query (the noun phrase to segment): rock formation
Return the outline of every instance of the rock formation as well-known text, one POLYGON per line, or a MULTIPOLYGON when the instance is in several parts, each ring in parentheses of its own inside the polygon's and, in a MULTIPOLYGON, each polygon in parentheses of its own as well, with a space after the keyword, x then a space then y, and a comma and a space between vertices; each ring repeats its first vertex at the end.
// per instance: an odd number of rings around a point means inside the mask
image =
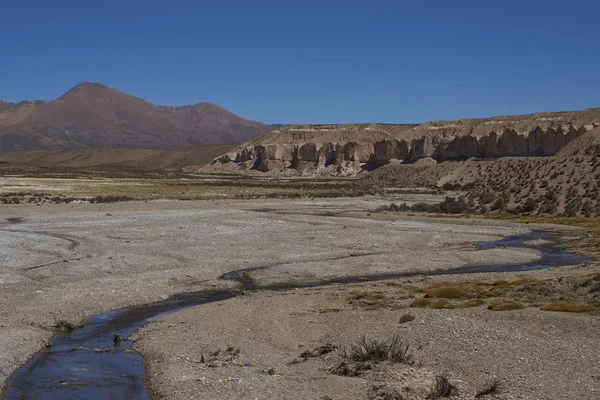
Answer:
POLYGON ((350 124, 342 125, 311 125, 283 127, 259 138, 241 145, 236 151, 216 158, 206 170, 225 171, 254 170, 258 171, 291 174, 332 174, 353 175, 364 169, 373 168, 394 161, 411 163, 428 157, 437 162, 475 157, 490 158, 509 156, 551 156, 588 131, 600 125, 600 109, 591 109, 579 112, 547 113, 522 116, 464 120, 451 122, 431 122, 419 125, 350 124))

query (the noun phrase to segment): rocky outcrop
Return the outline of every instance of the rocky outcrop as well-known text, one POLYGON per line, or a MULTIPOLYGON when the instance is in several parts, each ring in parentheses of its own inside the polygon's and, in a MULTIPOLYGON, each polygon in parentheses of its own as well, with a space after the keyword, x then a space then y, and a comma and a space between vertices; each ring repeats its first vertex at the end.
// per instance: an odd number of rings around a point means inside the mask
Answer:
POLYGON ((254 170, 262 172, 284 172, 292 174, 305 174, 326 173, 346 175, 353 175, 366 168, 373 168, 393 161, 413 163, 418 160, 427 158, 437 162, 475 157, 488 158, 507 156, 549 156, 557 153, 570 142, 576 139, 598 124, 577 127, 573 125, 544 128, 538 126, 524 133, 520 133, 513 129, 507 129, 499 133, 493 130, 486 135, 460 135, 450 136, 446 131, 440 136, 431 134, 409 139, 388 138, 374 141, 348 142, 312 142, 292 144, 258 144, 241 147, 234 153, 228 153, 214 160, 213 167, 224 167, 231 170, 254 170))
POLYGON ((233 153, 224 155, 214 160, 209 169, 221 171, 232 171, 245 170, 291 174, 355 174, 365 169, 370 169, 392 162, 414 163, 424 159, 434 162, 472 158, 493 158, 507 156, 552 156, 585 133, 600 126, 600 108, 579 111, 535 114, 519 116, 505 116, 477 119, 466 119, 455 121, 434 121, 421 124, 357 124, 329 125, 300 125, 281 127, 242 145, 233 153))

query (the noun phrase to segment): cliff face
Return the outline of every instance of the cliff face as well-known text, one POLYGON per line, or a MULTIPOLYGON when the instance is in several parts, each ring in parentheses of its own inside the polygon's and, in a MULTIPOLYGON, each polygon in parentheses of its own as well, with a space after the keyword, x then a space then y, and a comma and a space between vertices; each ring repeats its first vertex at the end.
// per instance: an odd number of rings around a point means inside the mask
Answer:
POLYGON ((391 162, 414 162, 425 157, 440 161, 471 158, 492 158, 506 156, 553 156, 569 143, 600 124, 600 109, 568 113, 542 114, 520 117, 498 117, 490 119, 428 123, 420 125, 368 125, 364 124, 291 127, 275 131, 241 146, 234 152, 218 157, 208 169, 225 171, 252 170, 263 172, 273 171, 291 174, 314 174, 325 173, 349 175, 355 174, 366 168, 372 168, 391 162))

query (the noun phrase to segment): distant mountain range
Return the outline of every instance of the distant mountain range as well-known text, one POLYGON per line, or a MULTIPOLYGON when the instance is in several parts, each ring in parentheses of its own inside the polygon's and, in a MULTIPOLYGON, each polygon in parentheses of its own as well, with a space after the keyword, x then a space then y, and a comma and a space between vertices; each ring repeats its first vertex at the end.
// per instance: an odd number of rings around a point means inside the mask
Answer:
POLYGON ((173 107, 155 105, 98 83, 81 83, 54 101, 26 101, 18 103, 7 103, 0 100, 0 153, 18 150, 89 148, 119 148, 124 147, 169 149, 195 145, 240 143, 268 132, 274 128, 260 122, 247 120, 211 103, 199 103, 194 105, 173 107))

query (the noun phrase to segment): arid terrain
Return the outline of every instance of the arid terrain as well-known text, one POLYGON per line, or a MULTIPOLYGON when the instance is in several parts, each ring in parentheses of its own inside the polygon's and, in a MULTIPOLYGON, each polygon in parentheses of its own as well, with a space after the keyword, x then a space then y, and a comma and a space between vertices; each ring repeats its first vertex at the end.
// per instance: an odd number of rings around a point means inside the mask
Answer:
MULTIPOLYGON (((149 386, 156 398, 268 398, 361 399, 396 394, 411 398, 426 398, 437 376, 446 373, 461 398, 472 398, 489 377, 501 380, 498 398, 594 398, 599 389, 596 336, 599 318, 593 315, 598 300, 588 293, 599 270, 595 263, 535 272, 484 274, 441 278, 419 277, 269 293, 252 293, 222 302, 191 308, 158 320, 135 335, 135 347, 147 359, 149 386), (412 357, 410 364, 382 362, 346 375, 329 372, 340 355, 340 346, 349 345, 363 335, 382 340, 396 333, 409 344, 412 357), (426 296, 434 281, 470 281, 458 296, 426 296), (543 311, 538 308, 564 299, 586 307, 582 315, 543 311), (498 312, 486 309, 500 298, 519 303, 515 310, 498 312), (557 289, 522 292, 519 288, 536 283, 557 289), (324 340, 335 346, 328 351, 311 353, 324 340), (470 308, 449 309, 475 298, 482 298, 470 308), (413 302, 426 294, 424 308, 415 308, 413 302), (400 324, 402 314, 412 314, 416 319, 400 324), (581 292, 565 281, 580 282, 581 292)), ((2 381, 48 341, 52 333, 45 328, 64 320, 77 325, 93 313, 163 300, 174 294, 233 287, 234 282, 218 279, 224 272, 269 266, 273 268, 249 274, 256 284, 319 282, 337 277, 441 271, 462 266, 502 263, 525 263, 539 258, 539 252, 526 248, 475 249, 472 245, 535 229, 558 229, 552 226, 521 224, 471 218, 450 219, 372 211, 398 200, 387 196, 323 200, 255 200, 122 202, 114 204, 8 204, 0 208, 3 263, 0 270, 2 313, 0 367, 2 381)), ((585 231, 563 227, 566 243, 588 237, 585 231)), ((414 201, 435 200, 434 195, 414 195, 414 201)), ((412 195, 401 195, 409 203, 412 195)))
MULTIPOLYGON (((412 125, 373 124, 282 126, 233 150, 227 145, 167 149, 87 148, 10 152, 0 156, 0 349, 0 383, 10 399, 10 377, 35 354, 53 354, 55 340, 91 331, 115 309, 140 314, 141 306, 156 307, 181 301, 180 295, 192 293, 205 304, 187 303, 189 308, 141 322, 123 337, 116 327, 106 325, 108 347, 70 346, 63 352, 126 360, 141 369, 137 383, 155 399, 353 399, 384 400, 454 398, 467 399, 597 399, 600 392, 597 334, 600 324, 600 233, 598 108, 584 111, 412 125), (559 266, 538 270, 539 265, 555 265, 551 253, 567 250, 569 258, 559 266), (480 244, 511 239, 488 247, 480 244), (516 244, 514 236, 531 238, 516 244)), ((51 389, 92 390, 83 375, 95 369, 66 363, 66 378, 48 379, 51 389)), ((99 87, 86 85, 65 96, 87 96, 99 87)))

